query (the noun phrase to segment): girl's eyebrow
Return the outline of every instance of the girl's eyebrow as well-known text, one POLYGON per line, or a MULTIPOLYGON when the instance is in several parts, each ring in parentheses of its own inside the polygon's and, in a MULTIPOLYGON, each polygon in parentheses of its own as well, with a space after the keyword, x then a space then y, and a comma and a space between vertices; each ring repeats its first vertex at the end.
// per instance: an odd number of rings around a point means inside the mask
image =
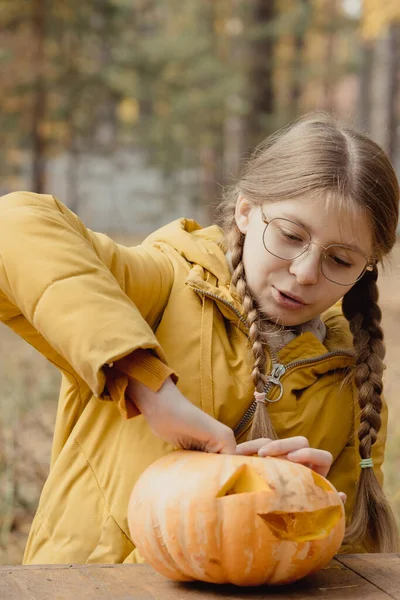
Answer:
POLYGON ((305 229, 311 233, 311 228, 307 225, 300 219, 298 217, 288 213, 286 213, 285 215, 284 213, 284 218, 286 218, 300 225, 305 229))
MULTIPOLYGON (((296 223, 300 225, 312 235, 314 231, 300 219, 296 216, 291 213, 287 213, 283 212, 283 217, 296 223)), ((332 242, 326 245, 328 246, 333 245, 340 245, 345 247, 359 252, 364 256, 368 257, 370 255, 358 246, 354 244, 349 244, 341 242, 332 242)))

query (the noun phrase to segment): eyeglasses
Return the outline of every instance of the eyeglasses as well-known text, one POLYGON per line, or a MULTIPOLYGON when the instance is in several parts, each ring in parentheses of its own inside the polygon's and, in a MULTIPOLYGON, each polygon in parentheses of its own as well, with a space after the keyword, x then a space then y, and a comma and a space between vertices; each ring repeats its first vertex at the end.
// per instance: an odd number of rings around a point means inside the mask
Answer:
POLYGON ((271 254, 281 259, 291 261, 306 253, 312 244, 320 246, 323 250, 321 257, 321 271, 325 278, 334 283, 344 286, 352 285, 362 277, 366 270, 372 271, 373 267, 371 260, 359 251, 341 244, 333 244, 327 247, 322 246, 313 242, 310 233, 301 225, 285 218, 274 218, 268 221, 261 207, 262 220, 266 224, 263 234, 263 243, 266 250, 271 254))

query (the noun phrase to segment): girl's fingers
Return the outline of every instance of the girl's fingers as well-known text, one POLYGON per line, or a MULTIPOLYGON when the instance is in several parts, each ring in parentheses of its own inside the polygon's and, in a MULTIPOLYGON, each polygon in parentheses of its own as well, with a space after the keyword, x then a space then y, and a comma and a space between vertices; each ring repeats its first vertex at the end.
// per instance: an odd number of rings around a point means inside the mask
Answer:
POLYGON ((332 456, 328 451, 310 448, 307 438, 300 436, 272 441, 268 438, 261 438, 245 442, 237 445, 236 453, 240 455, 252 455, 257 454, 261 457, 278 457, 287 458, 288 460, 302 464, 312 469, 319 474, 325 477, 329 471, 333 460, 332 456))
POLYGON ((339 492, 339 495, 341 499, 343 504, 345 504, 347 500, 347 497, 345 493, 341 492, 339 492))
POLYGON ((259 438, 257 439, 248 441, 238 444, 236 448, 236 454, 245 455, 250 455, 257 454, 260 448, 267 445, 271 443, 271 440, 268 438, 259 438))
POLYGON ((284 439, 271 441, 266 445, 261 447, 258 452, 258 455, 263 457, 270 456, 281 456, 305 448, 309 448, 309 443, 306 437, 300 436, 284 439))
POLYGON ((288 453, 287 457, 290 461, 302 464, 310 467, 317 473, 325 477, 328 473, 333 461, 332 455, 330 452, 323 450, 311 448, 305 448, 288 453))

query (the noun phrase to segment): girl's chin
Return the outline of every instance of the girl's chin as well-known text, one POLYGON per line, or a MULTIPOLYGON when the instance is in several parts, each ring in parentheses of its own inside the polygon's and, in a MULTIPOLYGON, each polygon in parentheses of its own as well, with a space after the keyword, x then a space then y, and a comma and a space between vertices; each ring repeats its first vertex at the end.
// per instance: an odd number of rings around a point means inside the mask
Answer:
POLYGON ((306 321, 287 317, 286 318, 282 315, 277 316, 271 311, 266 310, 262 310, 262 316, 266 319, 272 323, 283 327, 287 327, 300 325, 306 321))
POLYGON ((289 310, 287 311, 280 309, 279 314, 273 307, 269 306, 261 307, 261 311, 264 318, 268 319, 272 323, 279 325, 283 327, 294 327, 305 323, 313 318, 313 316, 296 314, 289 310))

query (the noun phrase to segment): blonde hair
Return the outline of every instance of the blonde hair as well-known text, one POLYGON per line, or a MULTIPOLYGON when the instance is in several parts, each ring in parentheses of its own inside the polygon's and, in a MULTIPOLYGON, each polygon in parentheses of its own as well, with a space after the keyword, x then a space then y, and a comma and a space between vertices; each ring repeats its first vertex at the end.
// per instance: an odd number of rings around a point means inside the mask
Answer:
MULTIPOLYGON (((325 197, 331 209, 363 211, 368 215, 372 229, 375 260, 380 262, 395 244, 398 218, 399 186, 393 167, 383 150, 369 138, 339 123, 332 116, 316 114, 304 117, 268 138, 258 146, 246 164, 240 181, 227 192, 221 206, 222 223, 228 248, 231 252, 233 269, 232 281, 241 297, 248 324, 250 341, 254 360, 252 378, 256 391, 263 392, 266 380, 266 364, 265 341, 270 326, 263 320, 256 301, 247 284, 242 257, 245 236, 238 229, 235 219, 235 208, 238 197, 242 196, 255 205, 276 201, 312 196, 325 197)), ((354 381, 357 387, 360 412, 360 424, 358 434, 360 458, 369 459, 381 425, 383 360, 385 351, 378 298, 377 278, 378 273, 376 265, 372 271, 366 271, 362 278, 343 296, 343 313, 350 325, 355 353, 354 381)), ((382 552, 396 552, 398 544, 397 526, 391 509, 372 468, 362 469, 358 483, 352 520, 346 532, 346 541, 351 544, 364 543, 368 548, 382 552)), ((249 438, 277 437, 264 404, 258 401, 249 438)))

